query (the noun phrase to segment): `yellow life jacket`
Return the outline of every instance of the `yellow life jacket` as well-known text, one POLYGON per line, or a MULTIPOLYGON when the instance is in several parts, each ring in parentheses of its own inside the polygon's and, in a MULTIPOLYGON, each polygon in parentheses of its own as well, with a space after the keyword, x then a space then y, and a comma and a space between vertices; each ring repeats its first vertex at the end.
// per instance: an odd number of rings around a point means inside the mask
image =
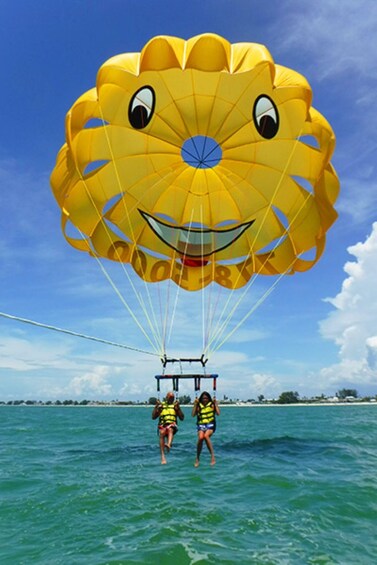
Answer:
POLYGON ((204 404, 200 403, 199 404, 199 410, 197 418, 197 423, 200 424, 206 424, 211 423, 215 421, 215 411, 213 403, 209 403, 205 406, 204 404))
POLYGON ((177 422, 177 417, 175 409, 173 404, 168 404, 165 400, 162 404, 163 407, 159 417, 159 425, 165 425, 175 423, 177 422))

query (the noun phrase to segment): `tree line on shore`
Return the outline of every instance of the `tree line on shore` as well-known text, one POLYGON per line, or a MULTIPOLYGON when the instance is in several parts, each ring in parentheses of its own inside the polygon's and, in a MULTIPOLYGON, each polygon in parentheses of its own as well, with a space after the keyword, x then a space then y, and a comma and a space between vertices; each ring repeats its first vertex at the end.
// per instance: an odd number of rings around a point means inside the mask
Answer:
MULTIPOLYGON (((301 397, 297 391, 283 391, 277 399, 266 399, 264 395, 258 395, 257 399, 242 400, 229 398, 224 395, 222 400, 218 399, 219 403, 228 405, 245 404, 294 404, 299 403, 310 404, 330 401, 335 402, 352 402, 356 400, 360 402, 372 402, 377 401, 377 395, 371 396, 360 397, 356 389, 348 389, 344 388, 337 391, 332 398, 327 397, 323 394, 313 397, 301 397)), ((37 400, 18 400, 0 401, 0 405, 11 405, 15 406, 20 405, 67 406, 75 406, 108 405, 113 406, 154 405, 157 401, 157 397, 152 396, 147 401, 115 400, 108 401, 98 400, 90 400, 86 399, 80 400, 57 400, 53 401, 49 400, 45 401, 37 400)), ((188 405, 192 403, 191 395, 183 395, 178 398, 181 405, 188 405)))

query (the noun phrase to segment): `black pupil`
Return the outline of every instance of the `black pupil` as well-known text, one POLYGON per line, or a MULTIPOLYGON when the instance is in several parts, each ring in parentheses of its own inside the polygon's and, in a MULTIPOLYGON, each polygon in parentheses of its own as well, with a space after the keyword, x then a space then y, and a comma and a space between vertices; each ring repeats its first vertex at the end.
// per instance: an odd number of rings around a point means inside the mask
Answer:
POLYGON ((259 130, 262 136, 268 139, 270 139, 276 135, 277 127, 277 125, 274 119, 270 116, 263 116, 260 121, 259 126, 259 130))
POLYGON ((144 106, 140 105, 139 105, 134 108, 132 112, 131 117, 132 126, 137 129, 141 129, 145 127, 148 121, 148 117, 147 110, 144 106))

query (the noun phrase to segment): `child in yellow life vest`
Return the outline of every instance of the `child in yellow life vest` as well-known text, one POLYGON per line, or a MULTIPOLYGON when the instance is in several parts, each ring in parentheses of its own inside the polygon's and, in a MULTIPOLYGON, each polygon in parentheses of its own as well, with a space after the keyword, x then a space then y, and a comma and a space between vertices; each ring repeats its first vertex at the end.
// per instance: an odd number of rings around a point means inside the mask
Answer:
POLYGON ((159 441, 161 457, 161 464, 166 464, 165 450, 169 451, 172 445, 173 437, 178 430, 177 421, 177 416, 180 420, 184 420, 184 415, 181 409, 178 401, 175 401, 174 392, 168 392, 165 399, 162 403, 157 401, 152 413, 152 419, 156 419, 159 418, 158 426, 159 434, 159 441))
POLYGON ((211 438, 216 428, 216 415, 220 415, 220 411, 216 399, 212 399, 210 394, 207 392, 203 392, 200 397, 195 399, 192 412, 192 416, 197 416, 197 429, 198 433, 197 452, 195 463, 195 467, 199 467, 199 461, 203 445, 204 440, 211 455, 211 465, 216 464, 211 438))

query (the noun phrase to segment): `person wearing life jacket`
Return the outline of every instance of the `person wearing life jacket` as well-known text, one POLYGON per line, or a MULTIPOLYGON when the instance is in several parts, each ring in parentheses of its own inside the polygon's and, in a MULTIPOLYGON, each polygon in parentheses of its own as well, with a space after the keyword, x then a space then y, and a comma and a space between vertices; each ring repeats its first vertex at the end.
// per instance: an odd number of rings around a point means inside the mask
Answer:
POLYGON ((181 409, 178 401, 175 401, 175 397, 173 392, 168 392, 163 402, 157 401, 152 413, 152 419, 159 419, 158 423, 159 441, 161 457, 161 464, 166 464, 165 450, 169 452, 173 441, 173 437, 178 430, 177 419, 184 420, 184 415, 181 409))
POLYGON ((216 415, 220 416, 220 410, 216 400, 211 398, 211 395, 205 391, 200 395, 199 399, 195 398, 192 415, 197 417, 197 429, 198 433, 197 452, 195 463, 195 467, 199 467, 199 461, 203 445, 204 440, 211 455, 211 465, 215 465, 215 457, 212 443, 210 439, 216 429, 216 415))

